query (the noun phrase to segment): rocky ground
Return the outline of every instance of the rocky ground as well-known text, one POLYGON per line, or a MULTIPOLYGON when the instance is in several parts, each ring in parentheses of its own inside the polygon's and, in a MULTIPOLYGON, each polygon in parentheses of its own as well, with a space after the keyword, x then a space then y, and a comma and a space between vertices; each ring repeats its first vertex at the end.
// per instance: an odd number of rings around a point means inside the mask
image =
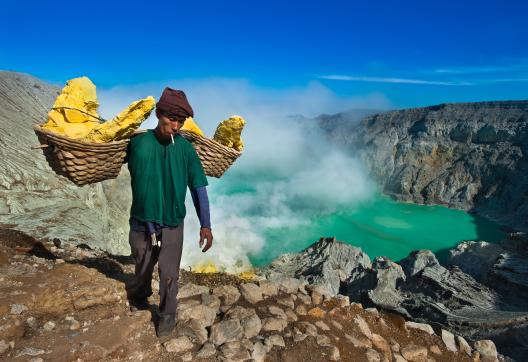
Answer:
POLYGON ((398 314, 416 322, 430 323, 439 334, 443 328, 454 331, 469 340, 492 339, 503 353, 520 361, 524 361, 528 355, 528 305, 526 300, 528 265, 527 236, 522 233, 516 233, 500 243, 494 244, 483 242, 463 242, 450 252, 447 265, 441 265, 430 250, 416 250, 397 263, 385 257, 377 257, 372 261, 361 249, 332 238, 323 238, 301 252, 281 255, 261 272, 269 279, 279 279, 285 276, 299 278, 325 287, 331 295, 342 294, 366 307, 373 307, 398 314))
POLYGON ((502 359, 491 341, 479 341, 470 345, 461 337, 444 330, 434 330, 430 325, 408 322, 401 316, 363 307, 341 295, 334 296, 325 288, 308 284, 296 278, 284 278, 274 281, 263 279, 247 281, 226 274, 202 274, 181 270, 177 328, 171 337, 161 340, 155 336, 156 298, 152 298, 150 311, 130 312, 127 303, 125 285, 132 272, 133 266, 129 258, 113 256, 81 246, 65 245, 58 240, 41 242, 21 232, 3 227, 0 232, 0 355, 4 361, 86 361, 90 360, 121 361, 127 360, 166 361, 330 361, 496 361, 502 359))

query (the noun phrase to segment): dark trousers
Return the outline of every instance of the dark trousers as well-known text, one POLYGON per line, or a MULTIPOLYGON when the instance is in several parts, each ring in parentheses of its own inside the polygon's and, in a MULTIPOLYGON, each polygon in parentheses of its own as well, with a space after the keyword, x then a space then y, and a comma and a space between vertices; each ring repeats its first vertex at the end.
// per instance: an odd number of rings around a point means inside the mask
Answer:
POLYGON ((175 228, 163 228, 161 232, 157 235, 157 239, 161 241, 161 247, 153 246, 150 235, 146 232, 142 232, 130 230, 129 241, 135 262, 135 275, 128 287, 128 297, 132 300, 138 300, 145 299, 152 295, 151 283, 154 266, 158 261, 160 302, 159 309, 161 314, 175 314, 177 305, 178 282, 183 240, 183 223, 175 228))

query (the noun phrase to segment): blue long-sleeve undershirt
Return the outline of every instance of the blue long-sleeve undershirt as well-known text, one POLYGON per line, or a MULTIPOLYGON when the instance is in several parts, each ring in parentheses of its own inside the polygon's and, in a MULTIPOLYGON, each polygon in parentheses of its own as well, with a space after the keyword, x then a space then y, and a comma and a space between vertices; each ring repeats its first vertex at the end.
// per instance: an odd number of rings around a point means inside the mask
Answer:
POLYGON ((200 221, 201 228, 211 228, 210 215, 209 203, 207 191, 205 186, 190 190, 193 201, 197 215, 200 221))

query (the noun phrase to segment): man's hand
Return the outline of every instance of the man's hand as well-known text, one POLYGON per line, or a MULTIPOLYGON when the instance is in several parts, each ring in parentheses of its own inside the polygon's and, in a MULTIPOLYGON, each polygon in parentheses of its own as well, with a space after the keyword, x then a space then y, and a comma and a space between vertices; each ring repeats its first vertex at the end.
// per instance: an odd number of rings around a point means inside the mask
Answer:
POLYGON ((213 236, 210 228, 201 228, 200 231, 200 236, 199 245, 202 249, 202 252, 206 252, 212 245, 213 240, 213 236), (204 240, 205 242, 205 247, 204 244, 204 240))

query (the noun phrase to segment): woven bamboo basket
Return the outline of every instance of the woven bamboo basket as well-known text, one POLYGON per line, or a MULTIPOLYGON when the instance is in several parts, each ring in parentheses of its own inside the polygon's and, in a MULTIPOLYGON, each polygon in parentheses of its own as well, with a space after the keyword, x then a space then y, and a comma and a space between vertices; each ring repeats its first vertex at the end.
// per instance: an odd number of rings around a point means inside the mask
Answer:
POLYGON ((91 143, 74 140, 65 137, 45 130, 38 125, 35 125, 34 130, 38 138, 45 156, 51 168, 59 175, 64 176, 80 187, 81 186, 117 177, 126 156, 126 149, 129 142, 129 139, 104 143, 91 143))
POLYGON ((182 136, 192 143, 200 159, 206 175, 208 176, 220 178, 225 172, 242 153, 231 148, 223 145, 211 139, 203 137, 191 132, 185 131, 179 131, 182 136))
MULTIPOLYGON (((91 143, 78 141, 47 131, 36 125, 34 129, 49 165, 58 175, 64 176, 79 186, 98 182, 117 177, 123 164, 126 154, 126 150, 130 139, 103 143, 91 143)), ((214 141, 186 131, 180 131, 180 134, 192 143, 200 159, 206 175, 220 178, 242 153, 214 141)), ((143 129, 135 133, 138 134, 145 132, 143 129)))

